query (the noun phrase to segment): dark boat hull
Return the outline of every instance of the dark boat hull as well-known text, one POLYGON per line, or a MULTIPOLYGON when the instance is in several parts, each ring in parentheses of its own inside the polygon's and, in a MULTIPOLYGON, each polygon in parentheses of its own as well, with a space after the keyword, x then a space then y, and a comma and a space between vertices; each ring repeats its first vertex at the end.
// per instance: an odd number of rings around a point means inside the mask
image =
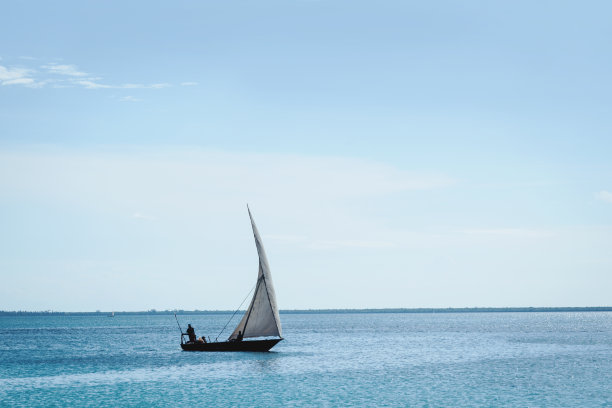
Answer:
POLYGON ((195 343, 185 343, 181 344, 181 348, 185 351, 225 352, 239 351, 262 352, 266 352, 283 339, 271 339, 269 340, 262 340, 226 342, 195 343))

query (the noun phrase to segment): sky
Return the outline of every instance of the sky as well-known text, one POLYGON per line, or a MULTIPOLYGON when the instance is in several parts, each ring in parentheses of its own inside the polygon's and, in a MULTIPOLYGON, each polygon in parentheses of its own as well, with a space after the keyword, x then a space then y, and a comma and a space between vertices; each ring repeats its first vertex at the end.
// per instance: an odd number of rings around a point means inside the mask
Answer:
POLYGON ((248 202, 266 247, 280 309, 423 307, 611 306, 612 268, 612 34, 610 2, 384 1, 380 2, 315 0, 250 1, 76 1, 6 2, 0 18, 0 310, 104 311, 162 309, 234 310, 256 282, 258 261, 246 208, 248 202))

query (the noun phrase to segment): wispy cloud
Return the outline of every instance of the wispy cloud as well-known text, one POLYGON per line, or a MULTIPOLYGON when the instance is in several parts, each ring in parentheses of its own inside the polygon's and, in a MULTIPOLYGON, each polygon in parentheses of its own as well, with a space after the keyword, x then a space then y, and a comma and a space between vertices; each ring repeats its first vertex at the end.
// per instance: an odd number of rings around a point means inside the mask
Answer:
POLYGON ((14 79, 6 80, 2 82, 2 85, 32 85, 35 81, 31 78, 16 78, 14 79))
POLYGON ((35 80, 32 78, 33 70, 28 69, 24 68, 13 68, 2 66, 0 64, 0 84, 5 85, 23 85, 30 86, 34 84, 35 80))
MULTIPOLYGON (((209 197, 238 196, 268 203, 271 209, 309 205, 314 206, 310 210, 331 216, 335 219, 348 217, 345 205, 356 198, 385 196, 406 191, 443 188, 449 184, 450 177, 428 173, 408 172, 379 163, 360 159, 272 154, 252 154, 229 152, 199 151, 179 149, 175 151, 140 151, 131 155, 100 155, 88 152, 64 152, 18 153, 0 152, 0 161, 6 169, 15 166, 12 172, 21 171, 34 177, 18 183, 18 189, 35 179, 42 190, 54 195, 57 190, 49 187, 55 173, 71 186, 66 192, 74 192, 81 188, 91 188, 95 196, 101 195, 103 200, 123 207, 126 196, 133 197, 135 203, 170 205, 181 213, 188 206, 188 212, 200 212, 203 200, 210 206, 217 202, 209 197), (88 163, 84 172, 71 172, 69 163, 88 163), (112 194, 98 187, 108 182, 113 185, 112 194), (159 193, 162 183, 167 191, 160 197, 159 193), (205 190, 192 189, 194 185, 206 186, 205 190), (38 172, 42 168, 55 170, 51 172, 38 172), (330 207, 341 209, 337 215, 330 207), (141 185, 136 194, 133 185, 141 185), (110 176, 117 175, 118 183, 110 176)), ((353 229, 327 235, 326 241, 352 241, 350 245, 363 245, 362 241, 387 241, 378 237, 364 237, 362 232, 366 227, 355 224, 353 229)), ((96 206, 101 201, 88 198, 86 203, 96 206)), ((1 183, 11 183, 11 178, 0 178, 0 185, 9 188, 1 183)), ((218 199, 219 208, 224 209, 228 202, 218 199)), ((322 240, 315 233, 311 241, 322 240)), ((284 231, 279 229, 278 234, 282 235, 284 231)), ((126 209, 132 215, 133 209, 126 209)))
MULTIPOLYGON (((63 88, 78 87, 95 90, 110 89, 164 89, 172 86, 172 84, 164 82, 148 83, 130 82, 124 83, 114 83, 106 81, 101 77, 82 70, 75 64, 70 64, 54 62, 50 62, 42 65, 32 65, 38 58, 30 57, 18 57, 19 60, 25 60, 19 64, 27 64, 29 60, 31 67, 13 66, 4 65, 0 67, 0 85, 20 85, 32 88, 40 88, 48 85, 54 88, 63 88)), ((182 86, 195 85, 198 83, 192 82, 182 82, 182 86)), ((136 101, 136 98, 126 97, 126 101, 136 101)))
POLYGON ((101 83, 94 80, 89 79, 79 80, 73 82, 84 87, 88 89, 160 89, 170 87, 171 85, 166 83, 146 84, 137 84, 131 83, 127 84, 115 85, 101 83))
POLYGON ((68 76, 81 77, 88 76, 89 74, 78 70, 78 68, 74 65, 60 64, 50 63, 52 64, 43 65, 42 68, 47 70, 50 74, 64 75, 68 76))
POLYGON ((595 194, 596 198, 608 203, 612 203, 612 192, 611 192, 603 190, 595 194))
POLYGON ((112 86, 98 83, 90 80, 80 80, 73 82, 76 84, 81 85, 86 88, 89 89, 99 89, 112 88, 112 86))

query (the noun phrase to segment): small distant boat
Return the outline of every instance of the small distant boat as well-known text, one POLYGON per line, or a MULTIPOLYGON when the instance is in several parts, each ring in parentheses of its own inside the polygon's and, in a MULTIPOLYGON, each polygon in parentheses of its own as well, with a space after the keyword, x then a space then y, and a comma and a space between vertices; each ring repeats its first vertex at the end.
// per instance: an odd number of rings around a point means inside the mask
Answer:
POLYGON ((237 327, 226 341, 206 342, 202 340, 194 342, 185 342, 181 334, 181 348, 186 351, 268 351, 282 340, 282 331, 276 299, 268 263, 261 239, 251 213, 247 206, 259 259, 259 265, 258 276, 252 299, 249 306, 237 327), (273 339, 243 340, 264 337, 278 337, 273 339))
POLYGON ((114 311, 112 312, 107 316, 110 317, 115 317, 115 315, 114 311))

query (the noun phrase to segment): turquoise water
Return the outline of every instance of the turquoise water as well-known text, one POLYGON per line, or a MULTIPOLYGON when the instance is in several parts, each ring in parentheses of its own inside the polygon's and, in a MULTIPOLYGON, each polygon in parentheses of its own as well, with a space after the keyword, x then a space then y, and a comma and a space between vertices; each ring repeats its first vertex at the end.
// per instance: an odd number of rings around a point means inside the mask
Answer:
MULTIPOLYGON (((285 340, 268 353, 182 353, 178 344, 178 331, 173 316, 63 317, 0 317, 0 406, 246 406, 413 406, 417 407, 496 406, 536 407, 612 407, 612 312, 583 313, 476 313, 454 314, 282 314, 285 340)), ((192 322, 199 336, 203 330, 213 337, 228 320, 225 315, 182 316, 182 323, 192 322)))

